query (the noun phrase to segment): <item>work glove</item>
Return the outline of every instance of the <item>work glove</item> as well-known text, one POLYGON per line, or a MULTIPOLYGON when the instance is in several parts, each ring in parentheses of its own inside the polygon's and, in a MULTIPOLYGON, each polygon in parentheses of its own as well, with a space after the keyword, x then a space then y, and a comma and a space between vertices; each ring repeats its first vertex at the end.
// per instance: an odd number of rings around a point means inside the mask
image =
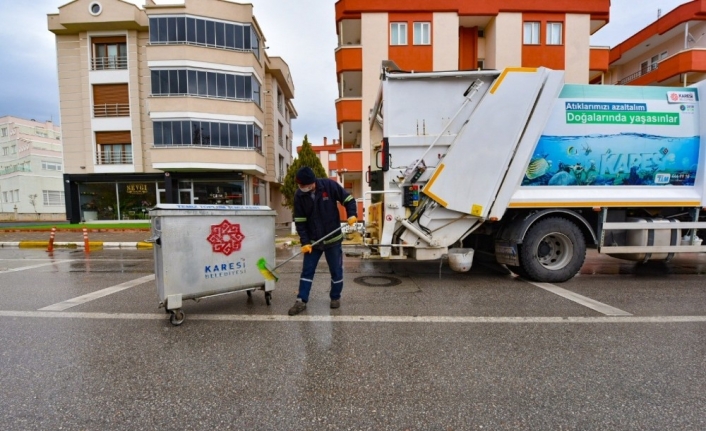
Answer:
POLYGON ((347 221, 349 226, 353 226, 357 221, 357 217, 356 216, 352 216, 347 219, 347 221))
POLYGON ((312 252, 312 246, 309 244, 305 245, 304 244, 301 248, 301 252, 305 254, 308 254, 312 252))

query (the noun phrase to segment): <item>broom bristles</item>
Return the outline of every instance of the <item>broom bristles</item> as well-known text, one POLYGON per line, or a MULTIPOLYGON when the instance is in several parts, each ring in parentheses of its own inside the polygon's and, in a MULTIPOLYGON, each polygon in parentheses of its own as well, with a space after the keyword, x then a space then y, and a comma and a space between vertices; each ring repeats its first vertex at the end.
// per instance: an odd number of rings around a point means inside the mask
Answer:
POLYGON ((264 257, 260 258, 257 262, 257 266, 259 270, 263 276, 266 280, 278 281, 278 278, 273 271, 272 271, 268 268, 267 263, 264 257))

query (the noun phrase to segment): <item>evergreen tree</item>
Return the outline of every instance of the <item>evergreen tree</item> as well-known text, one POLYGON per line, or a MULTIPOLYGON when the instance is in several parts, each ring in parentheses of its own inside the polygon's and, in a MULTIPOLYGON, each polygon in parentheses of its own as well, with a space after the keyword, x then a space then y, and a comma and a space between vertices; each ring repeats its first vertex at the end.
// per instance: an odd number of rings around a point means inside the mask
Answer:
POLYGON ((328 176, 319 159, 308 140, 308 136, 305 135, 301 149, 298 153, 298 157, 294 159, 293 163, 289 168, 283 184, 281 188, 281 192, 284 197, 284 205, 293 210, 295 192, 298 188, 296 181, 296 173, 301 167, 308 166, 313 170, 317 178, 327 178, 328 176))

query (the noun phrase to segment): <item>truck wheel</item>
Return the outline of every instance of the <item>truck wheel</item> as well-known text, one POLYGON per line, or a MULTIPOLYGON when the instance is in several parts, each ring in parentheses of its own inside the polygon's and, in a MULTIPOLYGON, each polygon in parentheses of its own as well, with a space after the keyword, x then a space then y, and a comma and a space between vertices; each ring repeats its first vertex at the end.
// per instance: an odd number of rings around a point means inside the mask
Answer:
POLYGON ((575 224, 565 218, 554 217, 542 220, 531 226, 527 232, 519 251, 520 265, 527 278, 541 282, 563 282, 576 275, 584 263, 586 250, 585 240, 581 231, 575 224))

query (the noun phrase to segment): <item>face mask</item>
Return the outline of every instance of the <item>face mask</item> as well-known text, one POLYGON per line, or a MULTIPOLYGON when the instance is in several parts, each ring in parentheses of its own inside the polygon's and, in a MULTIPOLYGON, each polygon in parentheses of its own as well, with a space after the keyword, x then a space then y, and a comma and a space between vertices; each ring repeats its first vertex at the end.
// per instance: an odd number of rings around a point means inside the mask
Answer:
POLYGON ((303 186, 299 185, 299 190, 304 193, 306 193, 311 192, 314 188, 314 184, 312 184, 308 186, 303 186))

